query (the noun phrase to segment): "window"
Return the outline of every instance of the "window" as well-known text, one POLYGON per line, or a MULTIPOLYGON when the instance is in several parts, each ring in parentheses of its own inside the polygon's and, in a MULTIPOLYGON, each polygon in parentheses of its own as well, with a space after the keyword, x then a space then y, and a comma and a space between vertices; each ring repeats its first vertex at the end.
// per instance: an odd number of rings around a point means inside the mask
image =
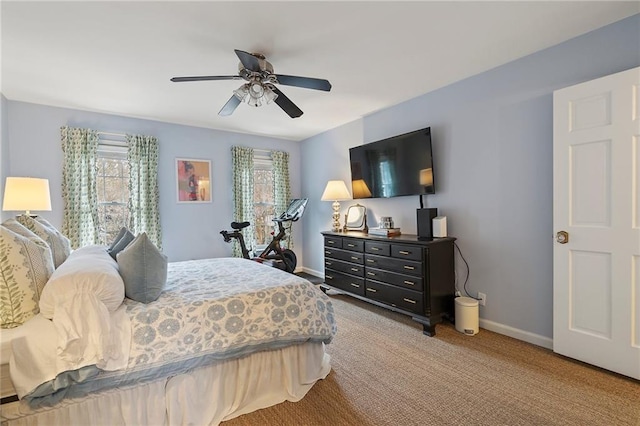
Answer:
POLYGON ((274 229, 274 223, 272 220, 275 216, 274 184, 273 163, 271 157, 267 154, 254 153, 254 204, 256 249, 263 249, 268 245, 271 240, 271 233, 274 229))
POLYGON ((129 226, 129 210, 128 206, 129 192, 129 167, 127 159, 127 152, 126 143, 114 141, 100 141, 98 149, 97 168, 97 177, 96 181, 99 223, 99 238, 101 244, 110 244, 123 226, 129 226))

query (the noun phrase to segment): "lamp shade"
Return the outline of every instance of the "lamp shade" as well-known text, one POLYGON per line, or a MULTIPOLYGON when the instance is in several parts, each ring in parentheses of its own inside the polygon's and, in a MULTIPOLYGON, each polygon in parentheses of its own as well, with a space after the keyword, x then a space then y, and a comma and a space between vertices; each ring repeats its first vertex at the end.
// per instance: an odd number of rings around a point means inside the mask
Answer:
POLYGON ((326 201, 334 201, 351 199, 351 197, 344 181, 340 180, 329 180, 322 195, 321 200, 326 201))
POLYGON ((433 184, 433 172, 432 168, 426 168, 428 169, 424 169, 420 170, 420 175, 419 177, 421 186, 432 186, 433 184))
POLYGON ((25 177, 6 177, 3 202, 3 211, 33 211, 51 211, 51 203, 48 179, 33 178, 25 177))
POLYGON ((366 183, 363 179, 352 180, 352 189, 354 198, 368 198, 372 197, 372 194, 368 187, 366 183))

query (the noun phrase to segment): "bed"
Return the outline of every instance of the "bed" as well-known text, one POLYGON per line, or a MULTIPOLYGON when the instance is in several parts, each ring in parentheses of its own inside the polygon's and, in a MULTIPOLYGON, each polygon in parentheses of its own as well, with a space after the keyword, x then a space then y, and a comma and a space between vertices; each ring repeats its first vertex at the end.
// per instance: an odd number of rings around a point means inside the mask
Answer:
MULTIPOLYGON (((299 401, 317 381, 326 377, 330 370, 329 358, 324 349, 337 331, 331 302, 319 289, 306 280, 271 267, 244 259, 222 258, 169 263, 166 287, 156 301, 146 304, 127 299, 108 314, 109 321, 101 323, 90 318, 100 307, 95 300, 74 301, 80 312, 67 313, 64 324, 45 318, 41 312, 21 326, 2 334, 3 397, 8 383, 15 389, 20 400, 0 405, 0 419, 3 425, 60 424, 216 424, 249 412, 285 401, 299 401), (9 382, 5 374, 7 341, 11 349, 9 382)), ((84 249, 101 256, 104 249, 96 247, 84 249)), ((68 261, 78 260, 74 251, 68 261)))

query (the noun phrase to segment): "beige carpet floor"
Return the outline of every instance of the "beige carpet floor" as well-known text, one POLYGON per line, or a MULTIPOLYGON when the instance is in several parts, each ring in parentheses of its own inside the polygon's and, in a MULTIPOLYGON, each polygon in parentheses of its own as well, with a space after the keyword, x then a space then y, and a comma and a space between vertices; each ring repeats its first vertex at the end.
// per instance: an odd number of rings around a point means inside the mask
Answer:
POLYGON ((557 355, 549 350, 482 329, 476 336, 466 336, 457 332, 452 324, 437 325, 435 338, 423 335, 421 326, 407 317, 342 295, 332 296, 339 332, 327 349, 332 358, 332 371, 326 379, 318 382, 302 400, 296 403, 287 402, 224 422, 222 426, 271 425, 572 425, 640 426, 640 382, 557 355))

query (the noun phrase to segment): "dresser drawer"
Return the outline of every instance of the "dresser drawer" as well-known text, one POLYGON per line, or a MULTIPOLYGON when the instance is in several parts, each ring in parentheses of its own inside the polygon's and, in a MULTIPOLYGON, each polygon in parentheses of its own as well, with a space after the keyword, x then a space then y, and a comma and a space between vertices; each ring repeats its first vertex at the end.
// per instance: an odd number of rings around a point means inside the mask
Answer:
POLYGON ((422 277, 402 274, 366 267, 365 270, 365 278, 368 280, 374 280, 395 285, 416 291, 423 291, 423 281, 422 277))
POLYGON ((374 281, 367 280, 365 287, 365 296, 383 303, 414 313, 423 315, 423 293, 406 289, 402 289, 397 287, 374 281))
POLYGON ((410 260, 406 260, 388 257, 378 256, 367 254, 365 256, 365 266, 380 269, 385 269, 390 271, 399 273, 419 276, 423 276, 423 264, 424 263, 410 260))
POLYGON ((325 236, 324 239, 324 243, 325 247, 343 248, 342 247, 342 238, 340 237, 335 237, 325 236))
POLYGON ((333 287, 363 296, 365 295, 365 286, 363 278, 351 276, 334 271, 330 270, 325 270, 325 283, 333 287))
POLYGON ((364 263, 364 254, 340 249, 336 249, 328 247, 325 247, 324 253, 326 258, 330 258, 335 259, 362 264, 364 263))
POLYGON ((406 259, 420 261, 422 260, 422 253, 423 249, 421 247, 409 245, 391 244, 391 257, 406 259))
POLYGON ((325 260, 325 268, 361 277, 365 276, 364 275, 364 266, 360 264, 350 263, 330 258, 325 260))
POLYGON ((343 249, 361 252, 365 251, 364 250, 364 241, 351 238, 344 238, 342 247, 343 249))
POLYGON ((390 244, 388 243, 373 241, 365 241, 365 252, 379 255, 384 256, 390 256, 390 244))

